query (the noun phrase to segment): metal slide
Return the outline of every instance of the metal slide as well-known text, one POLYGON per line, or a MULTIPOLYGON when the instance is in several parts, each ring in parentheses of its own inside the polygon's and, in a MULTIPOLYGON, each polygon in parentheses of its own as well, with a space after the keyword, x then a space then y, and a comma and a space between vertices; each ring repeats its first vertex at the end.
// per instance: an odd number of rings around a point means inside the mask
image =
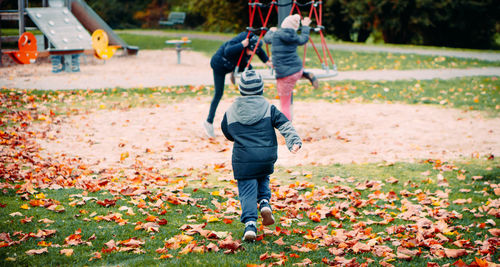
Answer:
POLYGON ((137 53, 139 49, 137 46, 130 46, 114 32, 110 26, 83 0, 71 0, 71 11, 73 14, 86 29, 91 33, 98 29, 104 30, 107 34, 109 38, 109 44, 121 46, 127 54, 132 55, 137 53))

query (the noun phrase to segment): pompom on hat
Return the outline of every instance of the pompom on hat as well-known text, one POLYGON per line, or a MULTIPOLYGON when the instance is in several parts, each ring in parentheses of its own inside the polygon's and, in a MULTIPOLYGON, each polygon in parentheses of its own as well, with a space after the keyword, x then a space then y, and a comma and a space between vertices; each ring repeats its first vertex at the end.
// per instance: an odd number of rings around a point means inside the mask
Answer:
POLYGON ((293 14, 295 15, 290 15, 285 18, 282 22, 281 24, 281 28, 290 28, 296 30, 299 28, 300 22, 300 15, 298 14, 293 14))
POLYGON ((263 93, 264 83, 261 75, 253 70, 247 70, 241 74, 241 76, 239 84, 239 90, 242 95, 259 95, 263 93))

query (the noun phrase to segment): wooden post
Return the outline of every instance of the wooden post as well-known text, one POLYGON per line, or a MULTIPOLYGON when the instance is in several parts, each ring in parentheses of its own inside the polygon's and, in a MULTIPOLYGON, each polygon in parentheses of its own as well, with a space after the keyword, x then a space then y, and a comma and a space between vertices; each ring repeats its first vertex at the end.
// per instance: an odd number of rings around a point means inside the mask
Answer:
POLYGON ((284 19, 289 15, 292 7, 292 0, 278 0, 278 4, 281 6, 278 6, 278 27, 281 27, 281 24, 284 19))

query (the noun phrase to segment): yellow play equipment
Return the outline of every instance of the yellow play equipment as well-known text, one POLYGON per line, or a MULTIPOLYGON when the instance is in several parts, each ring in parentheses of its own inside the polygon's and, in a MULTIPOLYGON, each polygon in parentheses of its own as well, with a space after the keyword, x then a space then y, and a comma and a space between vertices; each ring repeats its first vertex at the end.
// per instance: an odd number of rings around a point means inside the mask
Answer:
POLYGON ((93 32, 91 39, 92 37, 92 47, 94 48, 95 52, 95 56, 100 59, 106 60, 111 58, 114 54, 118 48, 121 48, 121 46, 112 45, 112 46, 109 45, 109 41, 107 33, 103 30, 102 29, 98 29, 93 32))

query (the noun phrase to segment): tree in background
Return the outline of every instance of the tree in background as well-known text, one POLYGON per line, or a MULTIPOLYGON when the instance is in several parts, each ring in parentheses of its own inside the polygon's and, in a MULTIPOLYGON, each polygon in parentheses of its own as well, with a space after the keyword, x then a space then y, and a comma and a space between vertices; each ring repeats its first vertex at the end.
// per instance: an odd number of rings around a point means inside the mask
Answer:
POLYGON ((415 11, 412 17, 415 21, 412 26, 422 39, 422 44, 427 45, 470 48, 492 48, 495 44, 495 35, 498 31, 498 27, 500 23, 500 5, 498 0, 449 0, 445 1, 429 0, 417 0, 415 11))
POLYGON ((86 0, 90 7, 104 19, 111 27, 116 29, 131 28, 136 28, 141 26, 141 22, 134 18, 134 14, 138 11, 146 9, 150 1, 138 0, 86 0))
POLYGON ((325 31, 327 34, 331 34, 344 41, 365 42, 372 32, 374 24, 374 7, 369 0, 349 1, 351 0, 329 0, 324 3, 323 25, 325 26, 325 31))
POLYGON ((145 10, 141 10, 136 12, 133 16, 134 19, 138 20, 143 22, 141 26, 143 28, 154 28, 158 26, 160 20, 166 18, 169 9, 168 6, 167 1, 157 0, 152 0, 147 6, 145 10))
MULTIPOLYGON (((495 46, 495 34, 500 32, 500 6, 497 0, 323 0, 323 24, 326 34, 335 36, 343 41, 365 42, 371 34, 380 34, 386 43, 416 44, 470 48, 491 48, 495 46)), ((224 32, 239 32, 249 26, 248 11, 248 0, 89 0, 85 1, 113 28, 154 28, 159 27, 158 22, 161 18, 166 18, 169 11, 183 11, 187 13, 185 25, 190 28, 199 28, 206 30, 224 32)), ((0 0, 0 9, 17 9, 17 1, 6 1, 0 0)), ((30 6, 41 6, 41 0, 30 0, 30 6)), ((16 28, 14 24, 4 21, 1 26, 16 28)), ((270 25, 274 26, 277 18, 273 16, 270 20, 270 25)), ((260 27, 260 19, 256 18, 254 27, 260 27)), ((266 4, 272 0, 261 0, 266 4)), ((298 0, 303 4, 309 0, 298 0)))
POLYGON ((411 30, 410 23, 413 19, 415 8, 415 0, 398 1, 388 0, 373 0, 372 2, 374 6, 374 22, 377 26, 377 29, 381 31, 385 43, 407 44, 414 40, 415 32, 411 30))
POLYGON ((229 0, 225 1, 215 0, 187 0, 189 12, 204 18, 204 21, 202 27, 207 30, 222 32, 240 32, 248 26, 248 0, 229 0))
POLYGON ((495 35, 500 27, 500 6, 497 0, 327 0, 325 4, 324 23, 326 32, 346 41, 364 42, 369 34, 376 31, 381 33, 385 43, 414 44, 470 48, 492 48, 495 44, 495 35))

